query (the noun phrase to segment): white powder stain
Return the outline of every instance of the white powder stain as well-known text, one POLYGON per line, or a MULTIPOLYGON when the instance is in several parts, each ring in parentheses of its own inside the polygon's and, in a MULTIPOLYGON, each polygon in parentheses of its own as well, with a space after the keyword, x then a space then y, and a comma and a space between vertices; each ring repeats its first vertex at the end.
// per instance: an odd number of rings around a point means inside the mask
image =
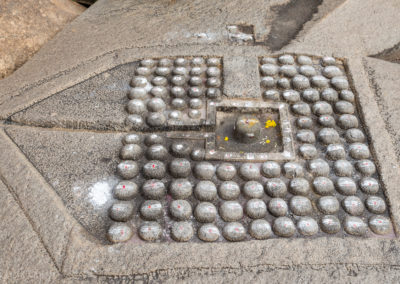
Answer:
POLYGON ((103 207, 111 198, 112 196, 111 192, 112 190, 112 186, 106 181, 101 181, 96 183, 89 188, 89 191, 88 198, 90 202, 95 208, 99 207, 103 207))

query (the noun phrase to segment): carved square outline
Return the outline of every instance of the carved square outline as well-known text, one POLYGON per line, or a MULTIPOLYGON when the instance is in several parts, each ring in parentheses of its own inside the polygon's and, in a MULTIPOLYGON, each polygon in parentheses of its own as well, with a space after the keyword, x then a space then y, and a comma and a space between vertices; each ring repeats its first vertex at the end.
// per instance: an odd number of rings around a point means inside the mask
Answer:
POLYGON ((294 160, 295 158, 294 142, 289 117, 288 104, 281 102, 266 102, 254 101, 232 100, 227 100, 219 102, 208 102, 207 107, 207 122, 212 125, 216 125, 216 114, 219 108, 226 107, 237 109, 254 109, 258 110, 263 109, 271 109, 278 110, 279 114, 280 127, 282 138, 283 151, 278 153, 255 153, 247 152, 249 153, 228 152, 216 150, 215 139, 215 133, 210 133, 205 137, 206 141, 205 148, 205 159, 210 160, 231 161, 244 162, 249 161, 253 162, 274 161, 285 161, 294 160))

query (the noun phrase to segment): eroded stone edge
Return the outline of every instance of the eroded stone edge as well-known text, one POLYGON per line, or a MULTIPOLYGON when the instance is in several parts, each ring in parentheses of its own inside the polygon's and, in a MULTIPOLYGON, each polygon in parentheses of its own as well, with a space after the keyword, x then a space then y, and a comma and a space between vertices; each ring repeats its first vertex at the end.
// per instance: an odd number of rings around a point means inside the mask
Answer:
POLYGON ((6 134, 2 126, 0 129, 0 173, 2 181, 6 184, 9 190, 15 195, 19 202, 22 209, 28 217, 33 228, 39 237, 58 269, 61 270, 71 231, 74 226, 80 226, 78 222, 68 213, 61 199, 35 168, 6 134))
POLYGON ((373 155, 376 161, 379 173, 384 186, 383 189, 389 208, 390 215, 396 235, 399 236, 400 232, 400 193, 398 189, 400 182, 400 168, 397 162, 395 151, 389 134, 386 129, 384 120, 381 115, 373 92, 369 84, 368 75, 364 67, 362 58, 354 58, 348 60, 346 65, 352 86, 354 87, 353 91, 357 98, 358 107, 365 124, 365 130, 368 136, 373 155))
POLYGON ((236 269, 255 266, 287 266, 303 264, 312 265, 342 263, 356 263, 360 265, 390 265, 399 263, 400 257, 398 253, 399 242, 395 240, 378 238, 374 239, 344 238, 337 238, 327 237, 312 239, 274 239, 262 241, 253 241, 233 243, 150 243, 143 245, 131 242, 109 246, 96 246, 88 241, 81 238, 82 233, 78 229, 74 229, 71 235, 71 244, 68 248, 67 258, 63 268, 63 273, 67 276, 90 274, 108 276, 112 275, 121 276, 155 272, 161 270, 190 269, 221 269, 225 268, 236 269))

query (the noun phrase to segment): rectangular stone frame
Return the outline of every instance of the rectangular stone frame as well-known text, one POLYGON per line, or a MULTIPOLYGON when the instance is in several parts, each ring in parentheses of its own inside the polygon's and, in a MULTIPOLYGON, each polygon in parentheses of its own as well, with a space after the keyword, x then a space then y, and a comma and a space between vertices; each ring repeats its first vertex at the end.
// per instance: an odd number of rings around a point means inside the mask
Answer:
POLYGON ((283 151, 278 153, 249 153, 225 152, 216 150, 215 141, 215 133, 210 133, 206 138, 206 147, 205 160, 212 160, 245 162, 282 161, 295 160, 295 154, 293 138, 289 116, 288 105, 282 102, 245 101, 243 100, 226 100, 221 102, 208 102, 207 109, 207 120, 211 125, 216 125, 216 115, 219 108, 226 107, 238 109, 273 109, 278 110, 280 120, 279 124, 282 136, 283 151))
MULTIPOLYGON (((400 242, 398 238, 400 225, 400 193, 397 188, 400 183, 400 169, 390 137, 385 128, 385 122, 380 115, 378 106, 374 98, 361 57, 348 60, 346 67, 349 78, 358 102, 358 106, 369 137, 373 155, 376 161, 389 207, 390 215, 396 235, 385 237, 358 238, 348 237, 343 238, 331 237, 288 239, 272 239, 261 241, 252 241, 236 243, 141 243, 129 242, 121 244, 107 245, 101 244, 94 238, 68 213, 59 197, 13 142, 0 127, 0 158, 4 161, 0 165, 0 177, 16 198, 61 273, 65 276, 77 277, 88 276, 118 276, 177 272, 188 273, 198 273, 202 271, 209 274, 214 271, 258 268, 267 267, 271 269, 293 269, 297 266, 308 267, 323 267, 327 265, 352 265, 372 267, 387 266, 397 268, 400 262, 400 242)), ((128 51, 125 60, 133 60, 127 55, 136 54, 128 51)), ((61 87, 54 78, 50 83, 61 87)), ((68 79, 72 85, 74 81, 69 75, 68 79)), ((300 50, 294 50, 300 54, 305 54, 300 50)), ((223 54, 226 50, 222 49, 219 53, 223 54)))

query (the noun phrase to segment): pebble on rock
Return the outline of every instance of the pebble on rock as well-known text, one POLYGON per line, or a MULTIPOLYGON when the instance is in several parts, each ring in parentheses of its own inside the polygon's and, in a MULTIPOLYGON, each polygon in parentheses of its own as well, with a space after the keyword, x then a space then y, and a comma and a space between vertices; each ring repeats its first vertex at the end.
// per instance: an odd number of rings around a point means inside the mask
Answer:
POLYGON ((316 75, 316 71, 314 67, 309 65, 301 65, 299 69, 299 73, 305 76, 310 77, 314 76, 316 75))
POLYGON ((249 199, 251 200, 247 201, 245 209, 247 215, 251 218, 255 219, 259 219, 265 217, 267 213, 267 207, 263 200, 259 199, 249 199))
POLYGON ((201 148, 197 148, 193 149, 190 155, 191 159, 195 161, 200 161, 204 159, 205 155, 205 150, 201 148))
POLYGON ((223 229, 223 237, 229 241, 242 241, 246 236, 246 231, 242 224, 237 222, 230 222, 225 225, 223 229))
POLYGON ((220 233, 219 229, 214 225, 212 224, 205 224, 201 226, 198 231, 198 236, 202 241, 209 242, 213 242, 219 239, 221 234, 220 233))
POLYGON ((310 57, 302 55, 301 54, 298 58, 297 56, 297 62, 301 65, 311 65, 312 63, 312 59, 310 57))
POLYGON ((145 137, 144 142, 146 146, 150 146, 156 144, 163 144, 164 140, 160 135, 156 134, 150 134, 145 137))
POLYGON ((300 96, 299 92, 298 92, 294 90, 285 90, 282 95, 285 100, 290 103, 295 103, 299 101, 300 100, 300 96))
POLYGON ((355 184, 354 180, 348 177, 341 177, 337 179, 336 184, 336 188, 338 192, 344 195, 353 195, 356 193, 357 189, 356 182, 355 184))
POLYGON ((304 129, 308 129, 312 128, 313 125, 313 121, 310 117, 304 116, 303 117, 299 117, 296 121, 297 126, 300 128, 304 129))
POLYGON ((339 202, 336 197, 332 196, 324 196, 320 198, 319 197, 317 204, 319 210, 324 214, 334 214, 338 212, 340 208, 340 206, 339 202))
POLYGON ((110 207, 109 212, 110 218, 116 221, 128 221, 131 217, 133 213, 134 208, 132 202, 128 201, 117 201, 110 207))
POLYGON ((354 143, 349 146, 349 153, 352 158, 357 159, 366 159, 370 157, 370 152, 368 146, 364 144, 360 143, 354 143))
POLYGON ((304 196, 308 195, 309 191, 310 191, 310 187, 309 183, 306 179, 302 178, 295 178, 291 180, 289 184, 290 192, 295 195, 304 195, 304 196))
POLYGON ((329 178, 325 177, 316 177, 313 182, 313 186, 316 193, 320 195, 329 195, 333 193, 334 191, 334 184, 329 178))
POLYGON ((355 110, 354 111, 354 107, 352 103, 345 101, 338 101, 337 103, 336 101, 335 107, 336 111, 341 114, 353 114, 355 110))
POLYGON ((117 165, 117 173, 122 177, 125 179, 132 179, 137 176, 137 175, 139 172, 139 167, 137 163, 133 161, 129 160, 125 161, 123 161, 117 165))
POLYGON ((208 162, 199 162, 201 163, 197 163, 194 168, 194 172, 196 177, 202 180, 207 180, 211 179, 214 175, 215 171, 215 166, 208 162))
POLYGON ((107 235, 108 240, 114 243, 124 242, 129 240, 132 236, 133 232, 131 228, 127 223, 123 222, 114 222, 110 227, 108 230, 107 235))
POLYGON ((243 187, 243 193, 246 197, 251 198, 260 198, 263 196, 264 192, 264 188, 262 184, 256 181, 249 181, 245 183, 243 187))
POLYGON ((146 121, 149 126, 161 126, 165 125, 166 121, 166 118, 163 113, 156 112, 152 112, 148 114, 146 118, 146 121))
POLYGON ((225 181, 230 180, 236 175, 236 169, 234 165, 230 163, 221 163, 217 168, 216 173, 218 178, 225 181))
POLYGON ((301 217, 297 223, 297 228, 300 234, 307 236, 315 235, 318 231, 318 225, 316 221, 312 218, 308 217, 301 217))
POLYGON ((348 196, 342 201, 342 205, 345 211, 351 215, 355 216, 359 216, 360 215, 364 212, 364 205, 360 199, 356 196, 348 196))
POLYGON ((195 196, 201 201, 212 201, 217 195, 217 191, 216 187, 214 183, 210 181, 199 181, 195 187, 194 192, 195 196))
POLYGON ((163 198, 165 195, 165 187, 164 183, 158 180, 153 179, 145 182, 142 186, 142 191, 145 197, 149 198, 147 199, 157 200, 163 198))
POLYGON ((249 163, 244 163, 240 166, 239 171, 240 174, 244 179, 249 180, 255 180, 260 178, 261 177, 260 172, 260 168, 257 164, 249 163))
POLYGON ((305 101, 310 102, 315 102, 319 101, 320 97, 318 90, 312 88, 308 88, 310 89, 307 89, 302 92, 302 96, 305 101))
POLYGON ((155 179, 160 179, 164 177, 166 173, 166 168, 163 162, 156 160, 152 160, 148 162, 143 166, 143 174, 146 178, 155 179))
POLYGON ((243 209, 241 205, 236 201, 225 201, 221 206, 219 210, 219 213, 222 219, 227 222, 237 221, 241 219, 243 216, 243 209))
POLYGON ((288 178, 302 177, 304 174, 303 167, 299 163, 293 162, 286 162, 283 167, 285 175, 288 178))
POLYGON ((132 99, 134 100, 130 100, 127 105, 127 111, 131 114, 135 114, 139 115, 144 113, 145 111, 146 113, 146 107, 144 103, 141 99, 132 99))
POLYGON ((278 177, 279 177, 281 173, 281 169, 280 165, 276 162, 272 161, 267 161, 262 164, 261 171, 264 176, 269 178, 278 177))
POLYGON ((148 201, 144 201, 140 208, 140 212, 142 217, 147 220, 155 220, 160 217, 162 216, 163 210, 162 203, 161 205, 160 201, 154 200, 146 200, 148 201))
POLYGON ((182 178, 187 177, 190 175, 191 171, 191 166, 189 161, 185 159, 181 158, 177 158, 179 159, 175 159, 170 162, 169 169, 172 176, 176 178, 182 178))
POLYGON ((356 128, 351 128, 353 129, 348 129, 345 134, 345 137, 348 143, 364 142, 365 141, 365 137, 364 133, 360 130, 356 128))
POLYGON ((143 152, 141 147, 139 145, 135 144, 127 144, 122 147, 120 153, 120 158, 123 160, 136 160, 140 158, 143 152))
POLYGON ((191 205, 188 201, 184 200, 173 200, 170 205, 169 210, 171 214, 175 219, 180 220, 180 221, 189 219, 192 213, 192 209, 191 205))
POLYGON ((370 228, 375 234, 384 235, 389 233, 392 231, 392 227, 390 219, 384 216, 378 216, 371 216, 368 222, 370 228))
POLYGON ((357 161, 356 166, 359 172, 366 176, 374 174, 376 172, 376 168, 375 164, 371 161, 366 159, 362 160, 357 161))
POLYGON ((142 127, 144 123, 144 121, 141 115, 132 114, 127 117, 125 123, 126 121, 126 125, 130 127, 132 129, 138 129, 142 127))
POLYGON ((237 198, 240 194, 240 189, 239 185, 235 182, 231 181, 225 181, 219 186, 218 190, 218 194, 220 197, 221 198, 225 200, 233 200, 237 198))
POLYGON ((195 217, 198 222, 207 223, 211 223, 215 221, 217 214, 217 210, 216 208, 212 203, 208 202, 200 202, 196 207, 194 211, 194 215, 195 217))
POLYGON ((330 115, 333 113, 332 106, 328 103, 323 101, 319 101, 315 103, 314 103, 312 107, 312 110, 314 114, 318 116, 323 115, 330 115))
POLYGON ((276 219, 275 218, 273 225, 273 230, 276 235, 283 237, 290 237, 294 235, 296 231, 296 228, 292 220, 287 217, 280 217, 276 219))
POLYGON ((338 119, 338 124, 341 128, 346 129, 357 128, 359 125, 357 117, 353 115, 349 114, 342 114, 344 115, 340 115, 338 119))
POLYGON ((288 211, 288 207, 286 202, 283 199, 279 198, 272 198, 268 203, 268 209, 269 211, 272 215, 277 217, 284 216, 286 215, 288 211))
POLYGON ((379 190, 379 182, 375 179, 370 177, 366 177, 362 179, 361 178, 360 185, 361 190, 367 194, 376 194, 379 190))
POLYGON ((331 88, 327 88, 323 90, 321 94, 321 99, 328 102, 334 102, 338 101, 339 96, 338 95, 337 91, 331 88))
POLYGON ((353 175, 354 171, 353 165, 348 161, 346 160, 336 160, 334 164, 334 170, 336 175, 342 177, 346 177, 344 176, 350 177, 353 175))
POLYGON ((190 181, 186 179, 174 179, 171 183, 169 187, 169 191, 171 195, 174 199, 185 199, 192 195, 192 185, 190 181))
POLYGON ((357 236, 362 236, 366 234, 368 230, 368 228, 364 221, 361 218, 352 216, 347 216, 344 221, 344 230, 349 234, 357 236))
POLYGON ((384 213, 386 209, 386 205, 384 200, 380 197, 376 196, 370 196, 366 199, 365 204, 368 210, 372 213, 376 214, 380 214, 384 213))
POLYGON ((289 65, 282 65, 279 69, 279 73, 285 76, 290 78, 294 77, 297 73, 297 70, 295 66, 289 65))
POLYGON ((290 199, 289 206, 290 204, 290 209, 295 215, 302 216, 308 215, 312 213, 312 206, 311 202, 307 197, 299 196, 294 196, 290 199))
POLYGON ((327 215, 322 217, 320 222, 321 230, 326 233, 329 234, 334 234, 340 231, 341 225, 339 220, 336 216, 332 215, 327 215))
POLYGON ((322 115, 318 117, 318 121, 320 125, 327 128, 331 128, 335 126, 336 124, 335 118, 333 116, 329 115, 322 115))
POLYGON ((340 141, 340 137, 338 133, 335 129, 331 128, 322 128, 318 133, 318 140, 325 144, 334 144, 339 142, 340 141))
POLYGON ((341 160, 345 159, 346 153, 344 148, 343 145, 339 144, 329 144, 327 147, 327 156, 329 159, 337 161, 337 160, 341 160))
POLYGON ((124 136, 123 143, 124 145, 131 144, 136 144, 140 143, 140 139, 139 135, 135 134, 131 134, 133 133, 129 134, 128 134, 124 136))
POLYGON ((328 176, 330 171, 330 169, 329 165, 325 160, 321 159, 315 159, 310 161, 309 160, 308 166, 310 173, 315 176, 328 176))
POLYGON ((272 230, 270 225, 268 221, 260 219, 258 220, 256 220, 252 221, 249 227, 249 232, 252 237, 259 240, 266 239, 272 236, 272 230))
POLYGON ((163 160, 168 156, 168 152, 166 148, 163 145, 157 144, 153 145, 152 145, 147 149, 146 153, 146 157, 150 160, 158 160, 162 161, 163 160))
POLYGON ((120 181, 114 188, 114 192, 113 190, 114 196, 115 198, 121 200, 129 200, 135 197, 138 193, 139 192, 137 184, 133 182, 129 181, 120 181))
POLYGON ((311 144, 315 143, 316 139, 313 131, 309 130, 299 130, 296 135, 298 141, 303 142, 301 143, 306 143, 311 144))
POLYGON ((170 149, 173 156, 178 157, 184 157, 190 153, 191 149, 189 145, 185 142, 176 142, 172 144, 170 149))
POLYGON ((285 197, 287 192, 287 188, 286 185, 281 179, 277 178, 272 178, 267 181, 265 188, 266 193, 270 196, 273 197, 285 197))
POLYGON ((194 231, 193 227, 191 223, 187 221, 183 221, 179 222, 175 222, 172 226, 171 233, 171 237, 176 241, 182 242, 186 242, 190 240, 193 237, 194 231))
POLYGON ((318 152, 315 146, 311 144, 304 144, 299 147, 299 152, 303 158, 307 160, 316 158, 316 157, 318 154, 318 152))

